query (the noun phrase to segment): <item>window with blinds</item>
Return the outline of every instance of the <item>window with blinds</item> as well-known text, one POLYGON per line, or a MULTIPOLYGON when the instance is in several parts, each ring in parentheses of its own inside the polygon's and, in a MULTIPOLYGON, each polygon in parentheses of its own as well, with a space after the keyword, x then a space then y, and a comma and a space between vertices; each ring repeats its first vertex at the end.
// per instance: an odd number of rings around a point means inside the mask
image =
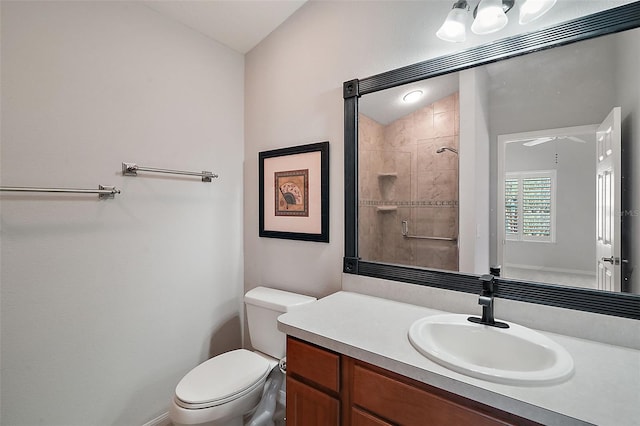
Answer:
POLYGON ((517 173, 507 173, 505 180, 505 197, 504 201, 505 213, 505 237, 509 240, 554 242, 555 212, 554 206, 555 200, 556 174, 554 169, 550 171, 523 172, 517 173))
POLYGON ((507 178, 505 181, 505 235, 509 238, 517 237, 519 234, 520 226, 519 191, 520 183, 518 178, 507 178))

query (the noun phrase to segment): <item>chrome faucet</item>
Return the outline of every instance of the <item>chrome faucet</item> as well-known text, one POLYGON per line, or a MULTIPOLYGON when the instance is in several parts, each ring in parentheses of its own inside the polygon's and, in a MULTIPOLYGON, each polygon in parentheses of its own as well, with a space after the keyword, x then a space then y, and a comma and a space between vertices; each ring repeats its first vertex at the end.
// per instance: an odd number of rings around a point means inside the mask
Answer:
POLYGON ((503 322, 495 321, 494 314, 494 292, 495 276, 488 274, 480 276, 480 280, 482 283, 482 291, 479 297, 478 304, 482 306, 482 317, 469 317, 468 320, 475 323, 492 326, 500 328, 509 328, 509 325, 503 322))

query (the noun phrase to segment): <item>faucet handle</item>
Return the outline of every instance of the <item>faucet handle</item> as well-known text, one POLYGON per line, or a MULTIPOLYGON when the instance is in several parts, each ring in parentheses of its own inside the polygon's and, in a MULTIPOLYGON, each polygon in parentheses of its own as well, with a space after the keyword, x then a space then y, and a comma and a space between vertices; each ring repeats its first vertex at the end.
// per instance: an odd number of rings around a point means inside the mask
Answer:
POLYGON ((482 282, 483 292, 486 292, 493 293, 494 289, 495 278, 493 275, 489 274, 485 274, 478 279, 482 282))
POLYGON ((479 297, 478 304, 484 307, 491 307, 493 303, 493 298, 489 296, 482 296, 482 295, 479 297))

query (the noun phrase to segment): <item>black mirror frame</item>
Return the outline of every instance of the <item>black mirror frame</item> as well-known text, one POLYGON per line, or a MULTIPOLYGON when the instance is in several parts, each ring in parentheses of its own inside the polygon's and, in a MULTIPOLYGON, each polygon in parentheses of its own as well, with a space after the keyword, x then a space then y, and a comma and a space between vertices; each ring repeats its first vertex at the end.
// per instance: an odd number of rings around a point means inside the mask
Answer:
MULTIPOLYGON (((640 2, 635 2, 532 32, 507 38, 449 55, 425 61, 362 79, 349 80, 343 84, 344 111, 345 207, 345 241, 343 265, 343 273, 366 276, 469 293, 480 293, 481 286, 477 275, 366 261, 358 259, 358 98, 363 95, 405 84, 534 52, 635 28, 640 27, 640 2)), ((532 282, 510 280, 499 278, 496 282, 495 297, 633 319, 640 319, 640 295, 608 292, 532 282)))

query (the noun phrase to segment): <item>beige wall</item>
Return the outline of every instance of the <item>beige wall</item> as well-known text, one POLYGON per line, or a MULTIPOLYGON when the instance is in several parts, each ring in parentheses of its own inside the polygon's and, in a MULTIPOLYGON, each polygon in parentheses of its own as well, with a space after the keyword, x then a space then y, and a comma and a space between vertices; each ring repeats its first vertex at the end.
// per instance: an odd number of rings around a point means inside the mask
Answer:
POLYGON ((526 26, 520 26, 514 18, 503 31, 486 36, 469 35, 466 43, 457 44, 440 41, 433 35, 452 6, 450 2, 411 2, 309 1, 246 56, 245 81, 246 110, 245 117, 245 214, 244 219, 245 269, 245 290, 263 284, 317 296, 323 296, 340 289, 344 239, 343 180, 344 173, 343 154, 343 112, 342 83, 492 41, 496 39, 550 25, 630 1, 617 1, 574 1, 558 2, 550 14, 526 26), (258 152, 262 151, 324 140, 331 142, 330 181, 330 244, 258 238, 258 152))
POLYGON ((123 192, 114 199, 99 201, 95 195, 1 195, 1 249, 2 425, 140 425, 166 412, 176 385, 186 372, 213 354, 239 347, 243 284, 242 232, 243 92, 243 56, 137 3, 114 2, 2 2, 2 86, 1 185, 96 188, 99 184, 116 186, 123 192), (121 162, 125 161, 153 167, 189 170, 211 170, 221 177, 210 184, 195 178, 141 174, 137 177, 122 177, 121 162))

